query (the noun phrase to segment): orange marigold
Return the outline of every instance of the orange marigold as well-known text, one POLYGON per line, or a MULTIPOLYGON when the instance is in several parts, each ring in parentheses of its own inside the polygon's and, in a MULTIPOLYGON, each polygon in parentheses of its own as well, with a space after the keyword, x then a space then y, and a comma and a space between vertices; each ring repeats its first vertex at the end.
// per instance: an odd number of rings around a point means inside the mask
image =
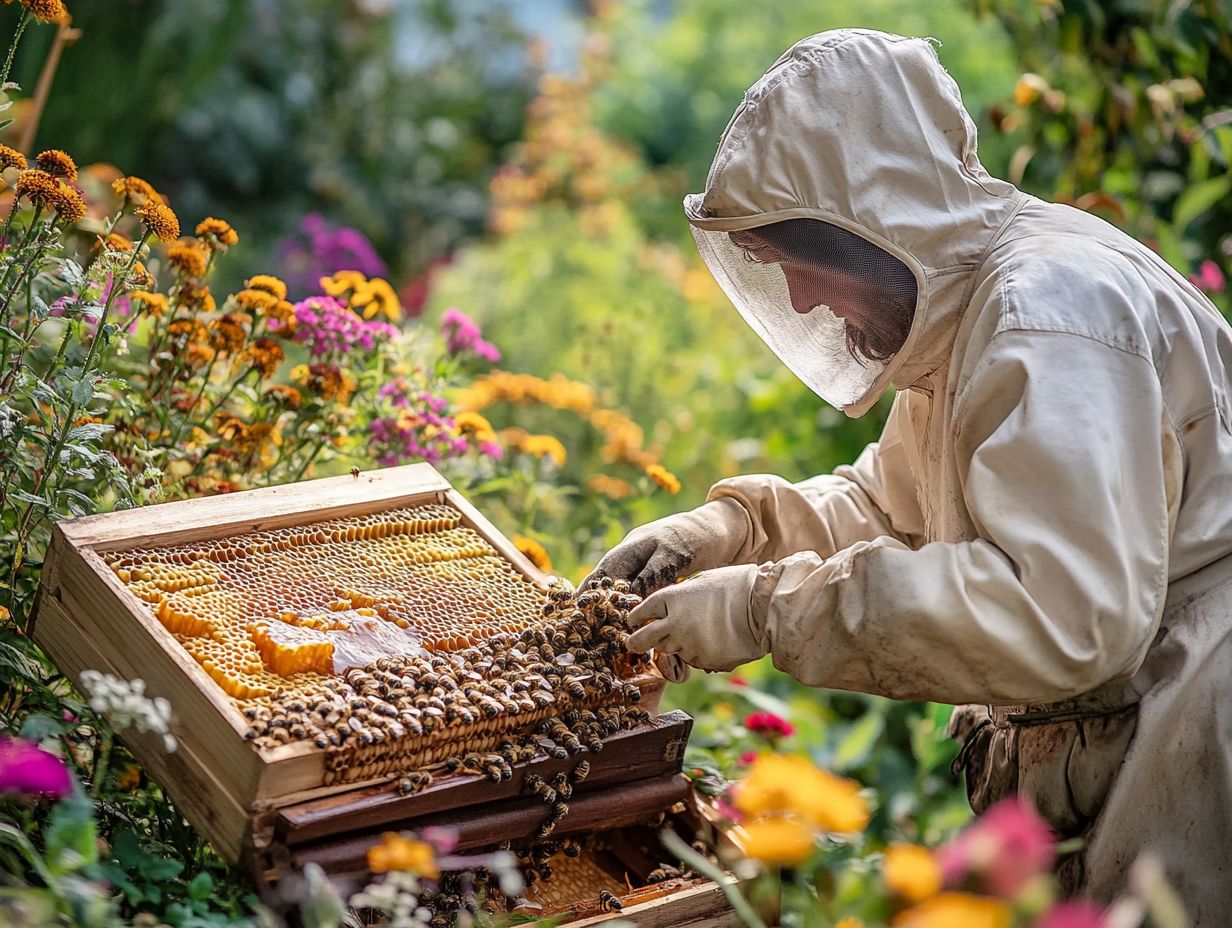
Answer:
POLYGON ((210 329, 212 346, 221 353, 238 351, 246 343, 248 336, 248 328, 244 323, 247 318, 246 314, 232 312, 225 314, 212 322, 210 329))
POLYGON ((129 271, 127 285, 131 288, 142 290, 147 290, 153 287, 156 282, 153 276, 142 262, 136 260, 129 271))
POLYGON ((37 155, 34 161, 35 166, 54 176, 63 178, 69 181, 76 181, 78 174, 78 168, 70 155, 62 150, 50 149, 42 152, 37 155))
POLYGON ((350 373, 332 365, 320 362, 309 364, 301 364, 294 368, 291 373, 293 378, 304 385, 310 391, 327 400, 336 400, 345 404, 357 386, 357 381, 350 373))
POLYGON ((59 24, 68 22, 70 18, 68 10, 62 0, 19 0, 22 6, 26 7, 33 16, 42 22, 59 24))
POLYGON ((206 314, 214 312, 216 308, 216 302, 208 286, 192 279, 185 279, 175 291, 175 298, 178 303, 190 309, 206 314))
POLYGON ((58 180, 53 203, 53 207, 58 217, 67 224, 75 223, 86 214, 86 204, 81 194, 77 189, 62 181, 58 180))
POLYGON ((275 330, 282 336, 288 336, 295 332, 297 323, 294 305, 285 300, 279 300, 274 305, 267 308, 265 313, 267 320, 276 321, 278 326, 271 326, 271 330, 275 330))
POLYGON ((279 343, 270 337, 259 337, 240 354, 239 358, 256 369, 260 378, 265 379, 273 375, 284 359, 285 355, 283 349, 279 343))
POLYGON ((272 275, 258 274, 247 280, 245 286, 251 289, 265 292, 274 296, 279 300, 285 300, 287 296, 287 284, 279 278, 272 275))
POLYGON ((22 153, 6 145, 0 144, 0 170, 7 168, 18 168, 23 170, 28 167, 27 159, 22 153))
POLYGON ((180 237, 180 226, 179 219, 171 208, 162 202, 150 202, 137 209, 137 215, 150 233, 164 243, 171 243, 180 237))
POLYGON ((209 330, 199 319, 179 319, 171 322, 168 327, 168 335, 172 338, 179 341, 181 345, 189 343, 203 343, 209 340, 210 335, 209 330))
POLYGON ((168 297, 160 293, 139 290, 128 294, 137 312, 147 311, 154 319, 162 318, 166 313, 169 307, 168 297))
POLYGON ((126 253, 132 251, 134 244, 131 239, 121 233, 115 232, 110 232, 105 237, 101 237, 98 242, 100 248, 104 248, 114 252, 126 253))
POLYGON ((207 271, 209 254, 205 247, 199 243, 191 241, 175 243, 167 248, 166 256, 169 264, 181 274, 190 277, 203 277, 207 271))
POLYGON ((269 387, 265 390, 265 396, 281 407, 292 410, 298 410, 302 403, 302 395, 299 390, 291 386, 283 384, 277 384, 269 387))
POLYGON ((62 185, 60 181, 45 171, 35 168, 30 168, 21 172, 16 183, 16 192, 19 197, 24 196, 37 207, 53 209, 60 195, 59 189, 62 185))
POLYGON ((117 179, 112 182, 112 188, 115 193, 136 207, 141 207, 151 203, 164 203, 162 196, 156 191, 152 185, 140 177, 129 175, 117 179))
POLYGON ((183 352, 184 363, 189 370, 198 370, 212 363, 218 354, 211 346, 194 342, 187 345, 183 352))
POLYGON ((240 306, 256 314, 266 313, 279 302, 279 298, 265 290, 246 288, 234 294, 235 302, 240 306))
POLYGON ((681 482, 677 477, 660 464, 651 464, 645 468, 645 473, 657 486, 671 494, 677 494, 681 489, 681 482))
POLYGON ((227 221, 214 217, 206 217, 196 227, 195 234, 199 237, 205 239, 207 244, 229 247, 238 243, 238 234, 227 221))
POLYGON ((516 548, 522 553, 539 569, 546 572, 552 570, 552 562, 545 548, 540 542, 523 535, 515 534, 512 539, 516 548))

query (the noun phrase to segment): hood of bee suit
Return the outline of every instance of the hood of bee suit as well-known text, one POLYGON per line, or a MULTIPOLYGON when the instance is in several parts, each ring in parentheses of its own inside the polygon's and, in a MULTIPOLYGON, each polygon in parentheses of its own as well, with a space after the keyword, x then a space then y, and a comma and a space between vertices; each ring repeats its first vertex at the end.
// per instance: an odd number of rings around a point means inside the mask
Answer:
POLYGON ((1026 197, 1009 183, 990 177, 977 159, 975 126, 929 41, 864 30, 838 30, 814 35, 794 45, 749 89, 722 137, 703 192, 686 196, 683 206, 704 261, 749 324, 790 369, 819 396, 855 418, 867 412, 888 386, 909 387, 946 361, 974 271, 1026 197), (815 255, 819 271, 809 279, 845 281, 873 305, 882 295, 914 309, 903 346, 884 360, 855 359, 847 349, 844 319, 830 310, 850 294, 832 300, 810 294, 804 313, 798 293, 789 292, 789 261, 753 257, 731 235, 791 219, 809 219, 816 236, 797 237, 789 252, 815 255))

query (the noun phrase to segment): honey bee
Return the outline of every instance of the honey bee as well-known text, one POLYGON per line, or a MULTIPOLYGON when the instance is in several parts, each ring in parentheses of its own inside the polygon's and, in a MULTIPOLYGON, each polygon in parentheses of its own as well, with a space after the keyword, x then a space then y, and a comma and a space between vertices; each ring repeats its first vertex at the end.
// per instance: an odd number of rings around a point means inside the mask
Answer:
POLYGON ((565 855, 570 858, 576 858, 580 856, 582 851, 582 845, 576 840, 569 839, 563 842, 562 850, 565 855))
MULTIPOLYGON (((604 890, 599 892, 599 898, 598 903, 600 912, 619 912, 623 910, 623 905, 619 899, 609 891, 604 890)), ((602 578, 606 580, 609 578, 602 578)))
POLYGON ((570 696, 575 699, 584 699, 587 695, 585 686, 577 678, 571 678, 565 681, 565 689, 570 696))
POLYGON ((586 760, 582 760, 573 768, 572 775, 575 783, 580 782, 589 775, 591 768, 590 762, 586 760))
POLYGON ((405 795, 419 791, 430 785, 432 781, 432 777, 430 773, 426 771, 413 771, 406 776, 400 779, 397 785, 397 790, 400 794, 405 795))
POLYGON ((540 777, 534 774, 530 774, 525 778, 523 791, 528 792, 541 800, 547 805, 551 805, 557 801, 556 791, 545 781, 540 777))
POLYGON ((680 878, 682 874, 678 868, 668 865, 663 865, 650 872, 647 877, 647 883, 657 883, 672 879, 680 878))
POLYGON ((462 759, 456 756, 453 756, 446 759, 443 763, 444 768, 447 773, 453 773, 457 771, 462 767, 463 763, 462 759))
POLYGON ((350 473, 352 477, 357 479, 360 475, 360 468, 357 466, 351 466, 350 473))
POLYGON ((555 790, 558 796, 562 799, 567 799, 571 798, 573 791, 573 787, 569 780, 568 775, 563 771, 556 774, 551 783, 551 788, 555 790))

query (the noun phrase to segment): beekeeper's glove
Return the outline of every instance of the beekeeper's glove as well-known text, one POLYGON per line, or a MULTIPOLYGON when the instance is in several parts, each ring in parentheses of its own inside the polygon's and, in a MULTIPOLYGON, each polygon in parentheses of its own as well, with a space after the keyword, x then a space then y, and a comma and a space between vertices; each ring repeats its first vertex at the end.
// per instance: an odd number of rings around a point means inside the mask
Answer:
POLYGON ((710 569, 681 583, 662 589, 650 596, 628 615, 628 625, 638 628, 626 641, 628 648, 638 653, 653 649, 661 655, 673 655, 690 665, 711 671, 725 671, 763 656, 766 652, 759 634, 753 627, 751 597, 759 566, 750 564, 710 569))
POLYGON ((731 564, 744 545, 752 525, 743 506, 732 498, 719 498, 693 510, 665 517, 635 529, 621 542, 604 556, 579 588, 586 589, 605 576, 630 582, 631 591, 642 597, 673 583, 682 576, 731 564))

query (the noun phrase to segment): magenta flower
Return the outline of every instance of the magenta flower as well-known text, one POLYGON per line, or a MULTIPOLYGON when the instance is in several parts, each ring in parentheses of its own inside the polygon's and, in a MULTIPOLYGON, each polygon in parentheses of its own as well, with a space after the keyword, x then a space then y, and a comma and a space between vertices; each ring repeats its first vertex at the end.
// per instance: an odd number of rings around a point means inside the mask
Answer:
POLYGON ((494 363, 501 359, 501 354, 494 344, 483 339, 480 328, 474 320, 454 307, 449 307, 442 315, 441 328, 446 340, 447 351, 450 355, 457 356, 469 353, 482 360, 494 363))
MULTIPOLYGON (((345 355, 357 349, 369 352, 374 351, 380 340, 396 336, 397 329, 387 323, 364 319, 336 298, 328 296, 314 296, 295 304, 296 322, 295 341, 308 345, 311 356, 334 355, 345 355)), ((271 320, 271 328, 275 328, 271 320)))
POLYGON ((1015 898, 1030 880, 1049 869, 1055 856, 1054 837, 1046 822, 1030 805, 1017 797, 1011 797, 994 805, 974 823, 938 851, 946 884, 959 885, 969 877, 975 877, 994 894, 1007 898, 1015 898))
POLYGON ((744 677, 737 675, 731 675, 728 681, 732 686, 739 687, 745 687, 748 685, 748 681, 744 677))
POLYGON ((331 223, 319 214, 309 213, 303 220, 297 233, 285 238, 278 244, 279 266, 292 294, 312 293, 320 278, 330 276, 343 269, 356 269, 368 277, 387 277, 387 267, 366 237, 356 229, 331 223))
POLYGON ((71 777, 63 761, 55 755, 40 749, 34 743, 0 736, 0 793, 15 792, 30 795, 41 795, 59 799, 71 792, 71 777))
POLYGON ((1032 928, 1106 928, 1109 924, 1101 907, 1090 900, 1074 900, 1056 904, 1051 908, 1033 924, 1032 928))
POLYGON ((738 760, 741 765, 750 765, 757 760, 758 754, 754 751, 747 751, 740 754, 738 760))
POLYGON ((746 729, 755 734, 771 739, 781 737, 788 737, 794 733, 794 727, 785 719, 775 713, 767 712, 753 712, 746 716, 744 723, 746 729))
POLYGON ((1218 264, 1209 259, 1202 262, 1196 275, 1190 275, 1188 279, 1198 288, 1208 293, 1215 294, 1223 293, 1226 286, 1226 278, 1218 264))

